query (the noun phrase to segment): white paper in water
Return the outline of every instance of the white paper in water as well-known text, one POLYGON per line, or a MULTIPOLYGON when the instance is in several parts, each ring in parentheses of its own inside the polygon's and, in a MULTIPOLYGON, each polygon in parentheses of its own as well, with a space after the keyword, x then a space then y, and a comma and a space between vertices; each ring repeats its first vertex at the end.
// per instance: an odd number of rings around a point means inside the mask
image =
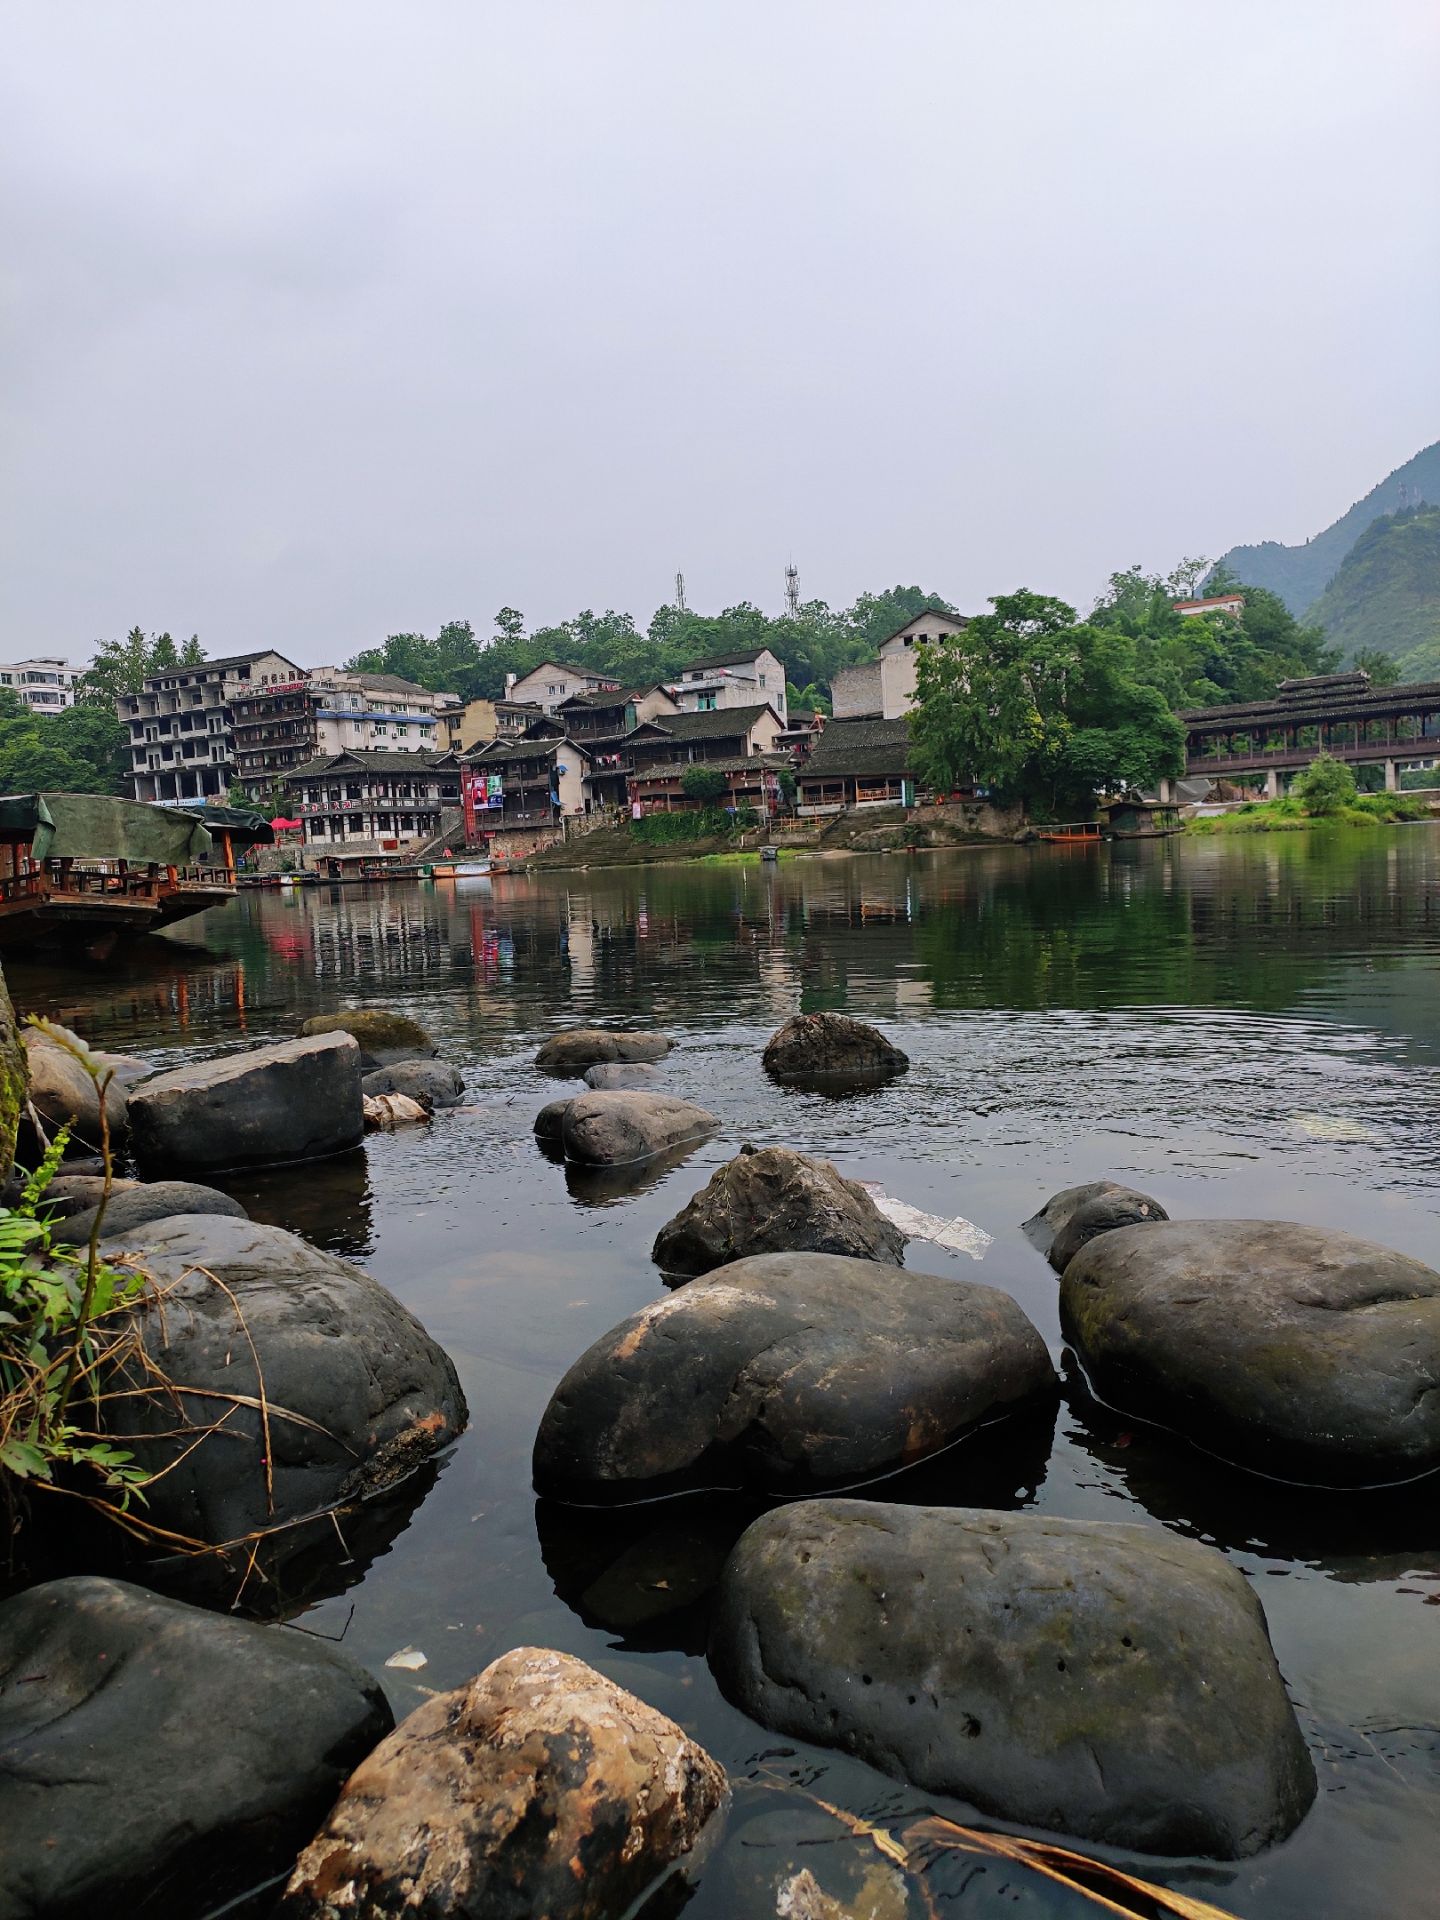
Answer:
POLYGON ((867 1192, 880 1212, 910 1238, 927 1240, 953 1251, 962 1253, 978 1261, 992 1243, 994 1237, 961 1215, 946 1219, 923 1211, 884 1193, 877 1182, 858 1182, 867 1192))

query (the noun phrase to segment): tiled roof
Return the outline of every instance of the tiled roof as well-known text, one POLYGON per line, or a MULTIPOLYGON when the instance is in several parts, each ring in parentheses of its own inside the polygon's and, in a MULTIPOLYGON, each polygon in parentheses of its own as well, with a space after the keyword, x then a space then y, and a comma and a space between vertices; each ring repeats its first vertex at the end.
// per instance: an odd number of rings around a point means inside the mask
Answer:
POLYGON ((372 691, 396 694, 415 695, 424 695, 432 691, 402 677, 386 673, 379 674, 352 672, 342 669, 337 672, 337 677, 372 691))
POLYGON ((564 736, 545 740, 494 741, 481 748, 469 751, 463 756, 467 765, 480 763, 493 764, 543 758, 562 749, 572 749, 588 759, 590 755, 588 748, 564 736))
POLYGON ((908 772, 909 727, 905 719, 860 718, 830 720, 820 737, 800 777, 805 780, 848 774, 903 774, 908 772))
POLYGON ((637 770, 630 776, 637 781, 677 778, 692 770, 711 771, 726 773, 740 771, 778 771, 790 768, 792 764, 789 755, 768 755, 758 755, 721 757, 699 761, 673 762, 637 770))
POLYGON ((893 630, 882 638, 878 645, 882 647, 922 619, 932 616, 947 620, 963 628, 968 625, 967 617, 950 612, 946 609, 938 607, 926 607, 908 617, 893 630))
POLYGON ((726 667, 752 664, 761 653, 774 651, 766 644, 762 644, 745 651, 693 660, 682 665, 677 671, 676 678, 695 671, 722 669, 726 667))
POLYGON ((409 753, 390 749, 353 749, 315 759, 293 770, 286 778, 293 780, 322 777, 350 770, 382 774, 455 768, 458 763, 452 751, 423 750, 409 753))
POLYGON ((662 713, 642 722, 635 732, 645 729, 657 729, 677 739, 698 739, 746 735, 761 717, 769 713, 778 720, 773 708, 766 703, 741 707, 717 708, 699 712, 662 713))

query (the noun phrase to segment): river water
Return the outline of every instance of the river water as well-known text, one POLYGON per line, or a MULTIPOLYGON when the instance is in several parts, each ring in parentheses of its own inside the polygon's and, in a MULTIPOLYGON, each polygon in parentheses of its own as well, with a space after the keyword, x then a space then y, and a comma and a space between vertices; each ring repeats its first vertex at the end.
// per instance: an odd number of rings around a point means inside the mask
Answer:
MULTIPOLYGON (((91 974, 9 965, 16 1004, 73 1022, 95 1043, 153 1058, 287 1037, 309 1013, 357 1004, 399 1007, 422 1022, 467 1077, 469 1105, 333 1163, 227 1181, 253 1212, 359 1261, 406 1302, 457 1360, 473 1416, 468 1435, 377 1541, 350 1543, 354 1562, 293 1603, 297 1626, 334 1637, 385 1681, 398 1716, 519 1643, 573 1651, 685 1724, 738 1781, 734 1816, 705 1866, 686 1920, 753 1920, 776 1913, 775 1885, 800 1866, 880 1920, 925 1910, 883 1880, 878 1853, 815 1804, 818 1799, 894 1827, 927 1808, 967 1816, 840 1757, 768 1736, 721 1700, 704 1664, 704 1588, 749 1514, 730 1500, 689 1500, 599 1517, 538 1506, 529 1488, 529 1446, 550 1390, 586 1345, 660 1291, 648 1252, 656 1230, 744 1139, 814 1152, 929 1213, 965 1216, 994 1237, 980 1262, 912 1241, 908 1266, 1002 1286, 1017 1298, 1062 1359, 1055 1279, 1018 1228, 1052 1190, 1105 1174, 1144 1187, 1178 1217, 1275 1216, 1362 1233, 1434 1263, 1440 1254, 1440 829, 1421 827, 1209 841, 660 867, 252 894, 91 974), (721 1115, 724 1132, 645 1189, 621 1195, 577 1191, 534 1147, 531 1121, 557 1088, 530 1064, 548 1031, 595 1020, 660 1026, 677 1038, 664 1083, 721 1115), (911 1072, 882 1090, 840 1099, 777 1088, 759 1070, 764 1038, 792 1012, 826 1007, 875 1020, 910 1053, 911 1072), (423 1669, 384 1665, 406 1648, 424 1653, 423 1669)), ((1283 1920, 1436 1912, 1440 1729, 1440 1506, 1434 1481, 1399 1495, 1308 1496, 1260 1481, 1088 1406, 1073 1379, 1051 1434, 986 1432, 922 1472, 885 1484, 885 1497, 995 1505, 1164 1526, 1214 1544, 1253 1581, 1320 1776, 1317 1803, 1290 1841, 1237 1866, 1137 1860, 1136 1868, 1241 1914, 1283 1920)), ((1017 1868, 946 1853, 924 1875, 936 1912, 1093 1915, 1095 1908, 1017 1868)))

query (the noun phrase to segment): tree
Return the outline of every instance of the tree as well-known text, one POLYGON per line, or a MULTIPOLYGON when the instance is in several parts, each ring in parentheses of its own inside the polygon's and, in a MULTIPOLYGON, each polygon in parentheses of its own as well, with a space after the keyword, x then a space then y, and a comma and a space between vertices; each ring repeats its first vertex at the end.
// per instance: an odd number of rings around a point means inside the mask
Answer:
POLYGON ((181 650, 167 631, 149 638, 138 625, 130 630, 123 641, 99 642, 91 666, 77 677, 75 691, 76 702, 112 707, 118 698, 139 692, 146 677, 152 673, 203 664, 206 655, 197 635, 192 635, 181 650))
POLYGON ((1290 791, 1308 815, 1319 817, 1333 816, 1356 802, 1357 788, 1354 774, 1349 766, 1327 754, 1321 754, 1293 781, 1290 791))
POLYGON ((686 797, 708 805, 717 802, 728 792, 728 782, 723 774, 702 764, 688 767, 681 777, 681 788, 686 797))
POLYGON ((1373 648, 1357 650, 1352 661, 1354 668, 1366 673, 1375 689, 1383 689, 1398 684, 1401 677, 1401 667, 1396 659, 1373 648))
POLYGON ((1089 811, 1097 792, 1142 786, 1184 769, 1184 734, 1159 691, 1138 676, 1135 640, 1117 630, 1077 621, 1074 609, 1057 599, 1024 590, 992 600, 993 611, 919 654, 917 707, 911 718, 912 758, 920 777, 940 789, 975 782, 1034 808, 1089 811))
POLYGON ((501 608, 494 617, 495 640, 515 642, 523 640, 525 636, 524 616, 516 609, 507 605, 501 608))
POLYGON ((54 715, 37 714, 24 705, 11 689, 0 690, 0 792, 57 791, 122 794, 128 791, 129 748, 127 735, 112 711, 96 706, 77 706, 54 715))

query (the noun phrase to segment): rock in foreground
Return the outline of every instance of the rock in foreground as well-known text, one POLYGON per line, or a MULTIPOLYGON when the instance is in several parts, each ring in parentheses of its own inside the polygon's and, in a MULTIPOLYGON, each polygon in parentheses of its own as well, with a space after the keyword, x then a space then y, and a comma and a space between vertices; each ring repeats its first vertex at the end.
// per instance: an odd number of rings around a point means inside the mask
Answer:
POLYGON ((1055 1390, 1055 1376, 1043 1340, 1013 1300, 992 1288, 830 1255, 772 1253, 719 1268, 620 1323, 583 1354, 558 1385, 540 1424, 533 1463, 536 1491, 579 1501, 639 1499, 687 1485, 738 1486, 782 1494, 871 1478, 936 1452, 974 1426, 1055 1390))
POLYGON ((367 1008, 311 1017, 303 1023, 300 1034, 305 1037, 342 1033, 353 1035, 360 1049, 362 1072, 367 1073, 403 1061, 434 1056, 436 1047, 428 1031, 407 1016, 382 1008, 367 1008))
POLYGON ((141 1084, 130 1098, 134 1151, 143 1171, 164 1175, 295 1162, 326 1156, 358 1145, 364 1134, 359 1049, 351 1036, 339 1032, 250 1049, 163 1073, 141 1084))
MULTIPOLYGON (((30 1029, 22 1036, 29 1076, 29 1098, 51 1137, 63 1126, 71 1126, 71 1152, 99 1152, 102 1142, 100 1095, 96 1084, 79 1060, 67 1049, 38 1030, 30 1029)), ((117 1074, 105 1092, 105 1116, 114 1144, 120 1145, 126 1132, 128 1103, 126 1086, 117 1074)), ((105 1055, 91 1055, 97 1065, 104 1071, 105 1055)))
POLYGON ((1283 1222, 1240 1220, 1126 1226, 1089 1241, 1070 1262, 1061 1281, 1062 1324, 1099 1398, 1128 1415, 1154 1421, 1253 1471, 1320 1485, 1357 1486, 1397 1482, 1440 1469, 1440 1274, 1416 1260, 1344 1233, 1283 1222))
POLYGON ((712 1630, 711 1665, 729 1698, 778 1733, 844 1749, 926 1790, 955 1796, 1001 1818, 1143 1852, 1239 1859, 1293 1830, 1315 1795, 1315 1777, 1269 1644, 1262 1609, 1242 1575, 1213 1550, 1157 1529, 979 1510, 818 1499, 769 1512, 744 1533, 723 1574, 712 1630))
MULTIPOLYGON (((134 1312, 148 1365, 174 1384, 175 1396, 153 1393, 112 1403, 141 1466, 170 1469, 146 1491, 145 1519, 213 1545, 389 1487, 453 1440, 465 1425, 466 1407, 452 1363, 405 1307, 363 1271, 279 1228, 218 1216, 181 1215, 147 1228, 140 1255, 128 1241, 104 1243, 108 1255, 128 1250, 153 1280, 134 1312), (224 1417, 223 1429, 195 1443, 196 1433, 224 1417), (262 1378, 268 1417, 268 1444, 259 1405, 262 1378)), ((154 1376, 134 1360, 124 1370, 131 1385, 150 1384, 154 1376)))
POLYGON ((1151 1197, 1130 1188, 1115 1187, 1075 1207, 1055 1236, 1046 1256, 1056 1272, 1061 1274, 1080 1248, 1101 1234, 1126 1226, 1152 1224, 1169 1220, 1165 1209, 1151 1197))
MULTIPOLYGON (((179 1214, 205 1214, 247 1219, 245 1208, 230 1195, 197 1183, 164 1180, 147 1183, 125 1183, 118 1192, 113 1188, 101 1222, 104 1237, 112 1241, 121 1235, 130 1238, 152 1223, 179 1214)), ((95 1206, 67 1215, 52 1226, 52 1239, 59 1244, 83 1244, 88 1241, 100 1211, 98 1197, 95 1206)), ((103 1179, 97 1183, 103 1192, 103 1179)))
POLYGON ((842 1177, 831 1163, 783 1147, 747 1148, 717 1170, 705 1188, 659 1231, 651 1255, 664 1272, 689 1277, 749 1256, 775 1252, 817 1252, 866 1259, 898 1267, 902 1262, 906 1236, 881 1214, 866 1189, 842 1177))
POLYGON ((416 1711, 355 1770, 319 1834, 300 1857, 282 1906, 286 1920, 383 1920, 411 1912, 432 1920, 610 1920, 626 1911, 661 1874, 693 1849, 706 1823, 727 1798, 725 1772, 674 1723, 570 1655, 526 1647, 505 1654, 465 1687, 434 1697, 416 1711))
POLYGON ((542 1044, 535 1057, 535 1065, 554 1072, 580 1074, 591 1065, 606 1063, 648 1063, 664 1058, 674 1045, 668 1036, 657 1032, 618 1031, 598 1028, 576 1028, 553 1035, 542 1044))
POLYGON ((872 1026, 841 1014, 822 1012, 793 1017, 772 1035, 763 1052, 763 1066, 774 1077, 787 1080, 825 1079, 835 1077, 879 1078, 904 1072, 909 1065, 908 1056, 872 1026))
POLYGON ((694 1104, 670 1095, 641 1092, 604 1091, 587 1093, 565 1103, 549 1103, 536 1118, 537 1137, 560 1150, 567 1161, 587 1168, 624 1166, 704 1138, 720 1127, 717 1116, 694 1104))
POLYGON ((102 1915, 198 1920, 244 1890, 286 1869, 355 1766, 394 1723, 380 1686, 345 1656, 311 1635, 239 1622, 107 1579, 69 1578, 30 1589, 0 1606, 0 1803, 3 1807, 5 1868, 0 1908, 7 1920, 92 1920, 102 1915))

